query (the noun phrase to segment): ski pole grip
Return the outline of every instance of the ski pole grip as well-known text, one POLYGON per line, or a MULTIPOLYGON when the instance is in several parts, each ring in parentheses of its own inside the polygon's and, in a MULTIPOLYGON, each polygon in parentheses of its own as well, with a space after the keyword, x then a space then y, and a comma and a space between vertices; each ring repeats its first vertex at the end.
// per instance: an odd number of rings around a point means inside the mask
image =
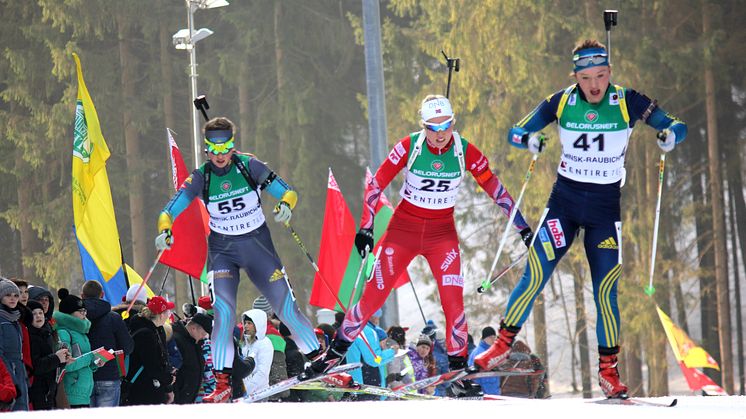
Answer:
POLYGON ((617 25, 617 19, 618 11, 616 10, 605 10, 604 13, 604 22, 606 31, 610 31, 611 27, 617 25))

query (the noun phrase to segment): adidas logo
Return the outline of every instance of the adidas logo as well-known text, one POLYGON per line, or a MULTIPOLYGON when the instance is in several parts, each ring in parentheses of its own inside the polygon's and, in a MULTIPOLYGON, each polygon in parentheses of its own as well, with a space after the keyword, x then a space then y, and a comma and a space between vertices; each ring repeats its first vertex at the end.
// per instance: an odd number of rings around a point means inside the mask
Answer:
POLYGON ((610 237, 600 243, 597 247, 601 249, 618 249, 618 245, 613 237, 610 237))
POLYGON ((282 271, 278 269, 276 269, 270 277, 269 280, 269 282, 273 282, 280 279, 284 278, 284 275, 282 271))

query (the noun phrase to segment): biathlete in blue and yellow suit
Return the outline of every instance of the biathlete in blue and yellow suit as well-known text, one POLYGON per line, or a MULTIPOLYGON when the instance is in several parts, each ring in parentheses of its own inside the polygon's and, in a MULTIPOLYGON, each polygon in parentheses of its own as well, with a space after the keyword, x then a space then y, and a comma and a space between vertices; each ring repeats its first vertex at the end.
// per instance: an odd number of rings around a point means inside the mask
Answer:
POLYGON ((493 369, 507 360, 513 340, 531 311, 534 301, 545 285, 559 261, 567 252, 580 228, 585 229, 584 246, 591 270, 593 291, 597 313, 596 333, 599 347, 599 383, 607 397, 627 398, 627 387, 620 381, 617 366, 619 347, 620 318, 617 300, 617 283, 621 273, 622 255, 621 251, 622 237, 620 206, 620 190, 625 174, 624 164, 629 138, 636 122, 641 121, 663 133, 658 143, 663 152, 671 151, 687 134, 686 125, 657 106, 657 102, 631 89, 609 83, 611 71, 605 46, 594 40, 586 40, 573 50, 574 74, 577 83, 548 97, 508 133, 508 141, 515 146, 539 153, 544 146, 535 133, 557 120, 562 151, 557 178, 547 204, 548 212, 536 234, 523 276, 511 294, 496 343, 475 359, 475 364, 486 370, 493 369))
POLYGON ((261 293, 267 298, 278 317, 289 329, 300 350, 310 357, 317 355, 319 346, 310 322, 299 309, 284 268, 275 250, 260 203, 260 194, 264 190, 280 201, 275 208, 275 221, 283 223, 289 221, 298 198, 297 194, 264 163, 252 156, 235 153, 234 145, 234 124, 227 118, 220 117, 209 120, 204 126, 206 149, 209 161, 193 171, 162 211, 158 220, 158 229, 161 234, 155 239, 158 250, 170 247, 172 222, 197 196, 204 201, 210 217, 209 224, 211 231, 208 242, 208 274, 215 315, 212 339, 212 354, 217 384, 215 391, 204 398, 204 402, 229 402, 231 398, 231 371, 234 355, 232 334, 235 323, 236 299, 239 282, 239 269, 243 268, 261 293))

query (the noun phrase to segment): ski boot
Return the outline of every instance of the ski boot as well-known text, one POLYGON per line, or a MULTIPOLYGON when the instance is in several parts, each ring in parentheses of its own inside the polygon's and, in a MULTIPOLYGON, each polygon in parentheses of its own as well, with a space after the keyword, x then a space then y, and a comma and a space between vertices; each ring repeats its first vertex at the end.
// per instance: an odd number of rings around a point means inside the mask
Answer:
POLYGON ((478 355, 474 360, 474 364, 484 371, 490 371, 505 363, 509 358, 512 345, 516 335, 520 332, 520 327, 512 326, 508 326, 501 322, 499 333, 497 338, 491 347, 484 352, 478 355))
MULTIPOLYGON (((462 379, 451 382, 447 387, 446 392, 450 397, 463 398, 475 398, 484 396, 481 385, 471 380, 462 379)), ((467 361, 466 357, 456 356, 449 356, 449 369, 453 371, 465 369, 467 366, 467 361)))
POLYGON ((324 354, 318 357, 313 361, 308 363, 302 373, 298 376, 301 381, 304 381, 325 373, 341 362, 351 344, 352 343, 335 337, 330 346, 324 354))
POLYGON ((210 394, 204 397, 202 401, 204 403, 230 403, 232 398, 231 369, 225 369, 221 371, 215 371, 216 386, 214 391, 210 394))
POLYGON ((618 362, 617 355, 619 351, 619 346, 611 348, 599 347, 599 384, 604 393, 607 398, 628 399, 628 387, 620 381, 620 377, 617 367, 618 362))

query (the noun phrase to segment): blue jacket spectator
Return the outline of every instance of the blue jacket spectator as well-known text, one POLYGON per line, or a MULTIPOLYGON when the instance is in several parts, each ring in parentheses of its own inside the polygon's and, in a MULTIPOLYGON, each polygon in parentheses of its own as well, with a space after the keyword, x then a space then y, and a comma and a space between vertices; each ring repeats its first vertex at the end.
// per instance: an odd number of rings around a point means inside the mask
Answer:
MULTIPOLYGON (((487 326, 482 331, 482 337, 479 343, 471 353, 468 360, 468 365, 470 366, 474 365, 474 358, 488 349, 494 342, 496 338, 496 332, 493 327, 487 326)), ((484 394, 501 395, 500 386, 500 377, 487 377, 485 378, 475 379, 474 381, 482 386, 484 394)))

